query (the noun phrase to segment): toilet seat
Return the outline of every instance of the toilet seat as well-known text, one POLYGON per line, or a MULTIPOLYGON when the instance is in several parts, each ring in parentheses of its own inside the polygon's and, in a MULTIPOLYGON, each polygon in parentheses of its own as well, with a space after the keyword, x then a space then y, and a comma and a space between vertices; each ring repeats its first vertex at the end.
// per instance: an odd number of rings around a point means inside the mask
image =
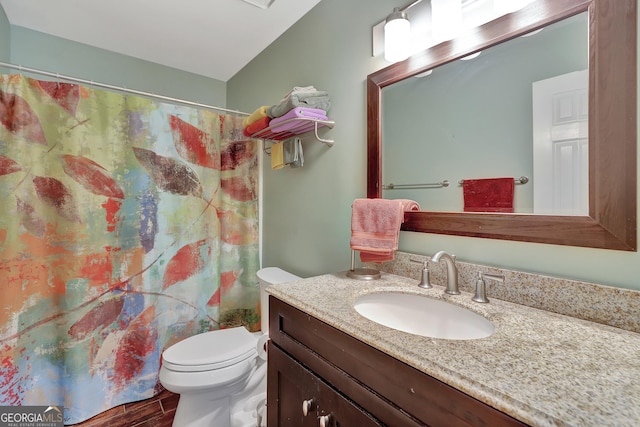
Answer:
POLYGON ((189 337, 170 347, 164 351, 162 355, 163 367, 170 370, 181 372, 196 372, 218 370, 237 364, 247 359, 254 358, 258 355, 256 347, 258 338, 243 327, 237 327, 207 332, 189 337))

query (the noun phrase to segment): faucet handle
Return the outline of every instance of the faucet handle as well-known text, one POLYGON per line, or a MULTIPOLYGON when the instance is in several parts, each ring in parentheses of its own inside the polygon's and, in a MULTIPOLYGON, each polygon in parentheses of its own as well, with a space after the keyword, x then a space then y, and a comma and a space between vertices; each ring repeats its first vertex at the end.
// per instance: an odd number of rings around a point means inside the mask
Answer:
POLYGON ((434 287, 433 286, 430 281, 430 275, 429 271, 428 266, 429 259, 423 260, 425 261, 411 259, 409 260, 416 263, 423 263, 423 267, 422 272, 421 279, 418 285, 418 287, 425 289, 429 289, 434 287))
POLYGON ((503 275, 492 274, 486 273, 481 273, 483 278, 492 280, 504 283, 505 279, 505 276, 503 275))
POLYGON ((488 279, 503 282, 505 278, 504 275, 497 275, 493 274, 485 273, 478 271, 478 278, 476 281, 476 287, 475 294, 472 298, 473 301, 481 303, 488 303, 489 301, 486 295, 486 284, 484 279, 488 279))

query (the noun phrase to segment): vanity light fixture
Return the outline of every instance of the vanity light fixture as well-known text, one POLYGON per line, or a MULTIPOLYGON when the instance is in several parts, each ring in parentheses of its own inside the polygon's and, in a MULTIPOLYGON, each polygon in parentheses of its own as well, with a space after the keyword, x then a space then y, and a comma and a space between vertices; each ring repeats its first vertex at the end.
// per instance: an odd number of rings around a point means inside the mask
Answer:
POLYGON ((410 22, 407 17, 407 13, 399 8, 397 6, 392 13, 387 18, 384 27, 384 52, 385 60, 393 63, 405 60, 410 56, 411 50, 411 29, 410 22))
POLYGON ((462 29, 462 0, 431 0, 432 28, 432 36, 436 44, 456 38, 460 33, 462 29))
MULTIPOLYGON (((414 0, 403 7, 395 7, 392 13, 384 20, 373 26, 372 36, 373 56, 384 53, 384 59, 392 63, 402 61, 417 52, 456 38, 465 31, 485 24, 508 13, 517 12, 535 0, 414 0)), ((256 1, 274 1, 272 0, 242 0, 247 2, 256 1)))

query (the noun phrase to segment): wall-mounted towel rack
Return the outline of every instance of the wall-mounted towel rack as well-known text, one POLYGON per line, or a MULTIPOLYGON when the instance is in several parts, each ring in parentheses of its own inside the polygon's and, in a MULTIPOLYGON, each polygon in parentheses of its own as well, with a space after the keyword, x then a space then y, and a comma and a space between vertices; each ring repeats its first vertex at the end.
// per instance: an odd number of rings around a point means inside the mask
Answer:
MULTIPOLYGON (((529 182, 529 178, 526 176, 522 176, 518 178, 514 178, 514 183, 517 184, 525 184, 529 182)), ((459 185, 463 185, 465 180, 463 179, 464 180, 459 180, 458 183, 459 185)))
POLYGON ((396 184, 390 183, 386 185, 383 185, 382 190, 410 189, 418 189, 437 188, 448 187, 450 183, 448 180, 443 180, 443 181, 431 183, 413 184, 396 184))
POLYGON ((318 128, 323 127, 333 128, 336 122, 329 120, 324 120, 302 117, 295 117, 281 122, 274 126, 269 126, 251 135, 252 138, 267 140, 280 141, 299 135, 310 133, 312 129, 306 129, 302 132, 296 133, 294 128, 293 130, 276 131, 279 128, 296 121, 313 123, 313 130, 316 140, 325 144, 329 147, 333 147, 334 141, 332 140, 321 138, 318 133, 318 128))

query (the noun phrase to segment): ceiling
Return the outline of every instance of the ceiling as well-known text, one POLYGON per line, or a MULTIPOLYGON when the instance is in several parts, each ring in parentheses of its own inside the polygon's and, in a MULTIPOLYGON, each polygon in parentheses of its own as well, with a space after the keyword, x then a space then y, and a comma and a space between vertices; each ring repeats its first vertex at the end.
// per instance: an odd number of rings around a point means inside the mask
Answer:
POLYGON ((271 0, 57 0, 0 0, 2 6, 11 25, 25 27, 29 29, 197 74, 226 82, 269 45, 317 4, 321 0, 276 0, 266 9, 271 0))

